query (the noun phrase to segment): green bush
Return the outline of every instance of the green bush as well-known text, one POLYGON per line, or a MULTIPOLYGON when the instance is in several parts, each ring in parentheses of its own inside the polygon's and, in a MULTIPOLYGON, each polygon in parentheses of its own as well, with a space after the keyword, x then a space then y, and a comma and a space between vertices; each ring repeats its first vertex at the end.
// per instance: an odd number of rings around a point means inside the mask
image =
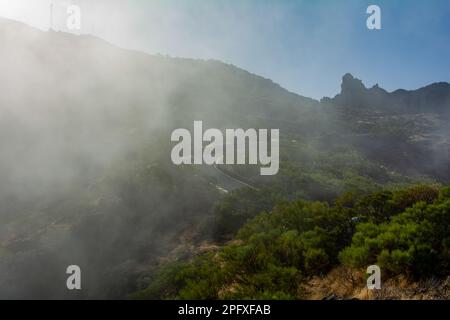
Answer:
POLYGON ((448 248, 445 241, 450 235, 450 200, 448 199, 429 204, 423 201, 416 204, 411 208, 406 209, 403 213, 393 217, 391 221, 378 225, 371 223, 359 224, 353 237, 352 245, 343 250, 339 255, 341 262, 351 267, 363 267, 375 263, 389 273, 395 274, 404 273, 420 277, 429 274, 438 274, 448 272, 445 267, 448 263, 448 248))
POLYGON ((450 195, 449 187, 439 190, 434 187, 419 186, 398 191, 381 191, 366 195, 358 193, 349 193, 335 200, 333 207, 323 202, 299 201, 280 203, 270 212, 263 212, 245 224, 238 232, 235 241, 222 247, 220 251, 196 257, 191 262, 171 264, 158 273, 148 288, 136 294, 135 298, 215 299, 294 299, 303 297, 300 284, 311 276, 323 274, 340 263, 352 268, 365 268, 372 264, 378 264, 386 275, 404 274, 419 277, 430 275, 448 275, 450 260, 450 195))

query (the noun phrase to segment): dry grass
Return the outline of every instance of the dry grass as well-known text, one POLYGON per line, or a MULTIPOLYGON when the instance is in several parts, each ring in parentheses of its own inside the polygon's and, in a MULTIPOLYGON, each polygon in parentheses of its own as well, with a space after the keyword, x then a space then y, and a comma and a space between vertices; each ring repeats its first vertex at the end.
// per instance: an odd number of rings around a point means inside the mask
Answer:
POLYGON ((403 276, 399 276, 382 281, 382 286, 380 290, 368 290, 366 286, 366 277, 364 271, 357 271, 348 269, 344 267, 339 267, 334 269, 326 275, 321 277, 314 277, 301 287, 305 295, 304 298, 313 300, 332 299, 349 299, 372 300, 437 300, 450 299, 450 277, 443 279, 431 278, 423 281, 415 282, 403 276))

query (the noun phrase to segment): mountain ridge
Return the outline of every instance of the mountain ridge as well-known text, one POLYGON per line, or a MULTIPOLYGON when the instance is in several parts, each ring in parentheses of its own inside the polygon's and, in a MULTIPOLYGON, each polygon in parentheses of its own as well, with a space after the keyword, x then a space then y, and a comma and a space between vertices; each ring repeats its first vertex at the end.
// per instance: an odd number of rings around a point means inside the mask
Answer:
POLYGON ((359 78, 355 78, 352 74, 348 73, 342 77, 341 92, 333 98, 326 97, 321 100, 322 102, 357 108, 363 108, 378 109, 388 111, 412 113, 423 112, 435 112, 446 115, 450 115, 450 84, 446 82, 436 82, 414 90, 399 89, 389 92, 382 88, 377 84, 368 89, 359 78), (434 106, 430 109, 428 104, 434 106))
POLYGON ((23 29, 21 30, 36 33, 40 33, 49 36, 53 36, 66 37, 66 40, 76 39, 92 41, 134 54, 143 55, 154 58, 164 58, 173 60, 204 63, 217 63, 225 67, 229 67, 248 74, 262 80, 267 81, 275 86, 280 88, 288 93, 300 98, 316 102, 320 101, 325 102, 333 102, 342 105, 345 101, 346 90, 342 90, 344 85, 345 89, 347 85, 354 86, 350 83, 360 83, 360 87, 370 92, 374 92, 386 94, 393 96, 403 95, 407 93, 412 94, 418 92, 433 90, 447 90, 446 100, 450 94, 450 83, 443 81, 434 82, 416 89, 407 89, 399 88, 389 92, 376 84, 370 88, 365 87, 362 81, 354 76, 350 73, 346 73, 342 79, 341 92, 337 94, 334 98, 324 97, 321 99, 314 99, 289 90, 283 87, 278 83, 273 80, 251 72, 239 67, 234 64, 215 59, 201 59, 181 57, 172 57, 168 55, 148 53, 140 50, 123 48, 97 36, 89 34, 75 34, 67 32, 51 30, 46 31, 41 29, 30 26, 22 22, 2 17, 0 17, 0 31, 5 32, 5 28, 23 29))
MULTIPOLYGON (((0 29, 0 81, 2 88, 0 99, 0 143, 2 150, 0 161, 0 292, 0 298, 121 298, 138 289, 140 276, 147 282, 158 262, 167 258, 173 249, 176 257, 190 256, 190 248, 210 237, 224 239, 246 221, 263 211, 270 212, 278 202, 300 199, 331 202, 346 191, 365 192, 417 182, 441 181, 450 177, 444 169, 449 155, 435 152, 444 150, 440 141, 445 134, 437 135, 444 121, 436 115, 394 115, 388 112, 323 103, 290 92, 271 81, 222 62, 164 57, 123 49, 93 37, 41 31, 14 25, 0 29), (218 170, 208 166, 175 166, 171 160, 171 132, 178 128, 191 128, 193 120, 203 120, 206 126, 216 128, 280 128, 280 173, 273 177, 261 177, 254 166, 220 167, 229 177, 241 177, 259 190, 228 185, 218 170), (66 267, 75 262, 86 271, 81 293, 69 292, 64 285, 66 267)), ((363 87, 348 77, 345 89, 366 92, 363 87)), ((384 95, 383 90, 376 86, 372 91, 384 95)))

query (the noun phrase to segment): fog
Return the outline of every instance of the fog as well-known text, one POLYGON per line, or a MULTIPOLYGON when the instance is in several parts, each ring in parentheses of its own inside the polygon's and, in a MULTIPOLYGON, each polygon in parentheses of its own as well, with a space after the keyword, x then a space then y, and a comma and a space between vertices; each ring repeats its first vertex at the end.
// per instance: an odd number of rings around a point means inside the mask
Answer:
POLYGON ((191 127, 195 119, 202 119, 208 127, 225 128, 248 128, 258 123, 255 116, 267 119, 285 118, 287 113, 298 118, 297 107, 318 103, 292 94, 270 81, 221 62, 170 58, 124 50, 92 36, 81 36, 55 31, 45 32, 3 18, 0 22, 0 61, 2 92, 0 99, 1 154, 0 167, 1 226, 0 297, 9 299, 22 298, 122 298, 139 288, 138 277, 144 279, 161 260, 172 254, 188 255, 193 236, 211 213, 213 206, 223 195, 223 183, 228 188, 243 187, 213 169, 177 167, 170 160, 170 133, 176 128, 191 127), (83 292, 73 292, 66 289, 66 266, 79 264, 83 273, 83 292), (276 111, 276 100, 286 105, 282 113, 276 111), (262 102, 257 97, 263 92, 267 96, 262 102), (242 117, 242 108, 246 108, 246 115, 242 117))
POLYGON ((216 59, 236 65, 253 73, 275 80, 288 90, 317 99, 338 93, 340 77, 347 72, 357 74, 370 86, 378 83, 390 91, 400 88, 413 90, 436 81, 450 81, 448 74, 450 47, 447 42, 448 18, 448 6, 438 0, 424 2, 415 0, 412 5, 383 0, 378 3, 382 8, 383 29, 379 32, 372 32, 366 28, 366 9, 372 2, 365 0, 350 0, 343 3, 332 1, 234 1, 220 0, 214 1, 192 0, 181 1, 169 0, 130 0, 125 2, 120 0, 33 0, 0 0, 0 16, 20 21, 47 31, 50 25, 50 2, 54 5, 53 29, 78 34, 92 34, 121 47, 151 53, 199 59, 216 59), (82 11, 81 30, 67 30, 67 4, 79 5, 82 11))
MULTIPOLYGON (((206 167, 179 167, 172 164, 170 158, 171 143, 170 134, 175 128, 191 128, 194 120, 202 120, 208 128, 247 128, 280 129, 283 149, 286 143, 301 139, 310 149, 331 150, 339 144, 358 145, 352 138, 366 137, 367 133, 353 132, 350 123, 361 119, 349 113, 340 113, 344 107, 332 100, 323 103, 291 93, 272 81, 216 60, 199 60, 153 55, 123 49, 97 37, 59 32, 57 27, 48 33, 21 23, 0 19, 0 154, 0 298, 12 299, 19 298, 123 298, 140 288, 139 280, 147 283, 152 271, 163 261, 191 254, 198 237, 208 239, 203 225, 211 216, 215 204, 225 196, 223 190, 243 187, 238 184, 233 186, 226 178, 206 167), (72 263, 82 268, 84 291, 68 291, 66 287, 66 267, 72 263)), ((429 175, 442 182, 443 172, 432 175, 425 164, 428 159, 419 157, 405 168, 403 154, 393 160, 379 153, 384 143, 393 139, 389 135, 377 150, 370 140, 361 140, 361 153, 394 164, 392 170, 411 169, 409 173, 429 175)), ((109 15, 109 34, 117 32, 116 37, 127 37, 126 28, 140 13, 123 4, 109 15)), ((438 168, 445 167, 446 159, 441 147, 447 145, 448 130, 437 120, 426 133, 439 132, 439 139, 432 141, 440 151, 434 154, 438 168)), ((41 29, 45 29, 41 12, 29 6, 25 18, 40 22, 41 29)), ((158 24, 158 15, 167 13, 163 2, 157 2, 151 14, 158 24)), ((150 31, 153 41, 165 41, 170 36, 169 32, 150 31)), ((285 149, 292 162, 298 161, 297 152, 305 158, 304 151, 285 149)), ((105 10, 105 1, 98 1, 88 15, 105 10)), ((274 182, 247 174, 246 179, 263 184, 274 182)), ((123 42, 136 49, 138 40, 131 38, 123 42)), ((201 58, 213 57, 216 51, 206 52, 201 58)), ((97 34, 102 34, 101 26, 92 26, 97 34)), ((11 15, 22 6, 9 7, 11 15)), ((385 118, 380 116, 376 123, 384 123, 385 118)), ((58 6, 64 2, 53 1, 58 6)), ((427 153, 420 149, 420 156, 427 153)))
MULTIPOLYGON (((154 228, 167 229, 164 219, 172 219, 176 205, 183 202, 183 178, 179 177, 177 192, 171 192, 172 184, 164 181, 165 175, 171 180, 170 173, 159 167, 167 167, 169 140, 165 130, 171 126, 168 120, 169 99, 182 83, 183 76, 171 75, 178 80, 156 81, 165 77, 160 69, 172 68, 172 62, 120 50, 100 40, 89 37, 78 37, 55 32, 44 33, 14 22, 2 20, 0 28, 1 74, 2 94, 0 98, 1 161, 0 165, 1 187, 0 237, 2 245, 0 272, 0 298, 43 298, 80 297, 77 293, 71 294, 65 287, 65 268, 71 264, 80 264, 85 275, 84 284, 88 297, 113 297, 122 293, 111 292, 114 280, 108 278, 115 268, 131 263, 136 266, 136 259, 152 258, 156 249, 164 252, 164 245, 176 232, 176 226, 172 226, 163 239, 155 234, 154 228), (148 179, 144 189, 134 192, 133 188, 138 188, 141 179, 148 179), (105 279, 109 279, 109 289, 104 287, 105 279), (154 166, 156 173, 149 172, 154 166), (148 250, 139 254, 135 251, 148 250)), ((119 286, 124 286, 123 281, 118 277, 119 286)), ((180 224, 190 220, 188 215, 180 224)), ((198 206, 205 202, 198 198, 198 206)), ((189 213, 189 203, 184 208, 189 213)))

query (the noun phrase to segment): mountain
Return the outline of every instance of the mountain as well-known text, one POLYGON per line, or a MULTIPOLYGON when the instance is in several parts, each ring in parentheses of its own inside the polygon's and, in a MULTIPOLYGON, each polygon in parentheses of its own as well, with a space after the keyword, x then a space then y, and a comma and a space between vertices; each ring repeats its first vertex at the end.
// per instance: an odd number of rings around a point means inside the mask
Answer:
MULTIPOLYGON (((168 259, 190 257, 212 241, 226 241, 247 221, 263 211, 269 211, 279 202, 303 199, 332 202, 338 196, 348 191, 366 193, 386 187, 392 188, 411 184, 444 182, 448 180, 448 122, 443 116, 443 98, 414 94, 408 95, 408 111, 391 112, 388 108, 371 102, 365 88, 350 76, 344 76, 342 98, 328 99, 321 102, 289 92, 272 81, 220 61, 173 58, 121 49, 93 36, 40 31, 19 23, 0 19, 0 80, 2 84, 0 98, 0 245, 0 298, 122 298, 151 282, 154 269, 168 259), (174 166, 170 159, 171 144, 170 135, 175 128, 192 128, 193 120, 201 120, 209 128, 280 128, 280 173, 272 177, 260 177, 259 166, 174 166), (78 264, 83 271, 83 292, 70 292, 65 288, 66 266, 78 264), (410 109, 422 110, 426 103, 428 98, 431 112, 411 114, 410 109), (353 100, 370 102, 366 108, 353 100), (255 187, 246 189, 239 181, 255 187)), ((387 93, 378 88, 375 95, 396 106, 398 93, 387 93)))
MULTIPOLYGON (((429 175, 448 183, 450 175, 449 159, 450 149, 450 84, 442 82, 433 84, 416 90, 409 91, 400 89, 390 93, 377 85, 371 88, 366 88, 362 81, 349 74, 345 74, 342 79, 341 92, 333 98, 322 98, 321 103, 328 105, 333 105, 346 123, 348 128, 347 139, 353 146, 365 154, 368 158, 376 160, 407 175, 429 175)), ((339 135, 337 139, 343 138, 339 135)))
POLYGON ((355 78, 350 74, 345 74, 342 79, 341 92, 332 99, 324 99, 334 104, 358 108, 368 108, 398 113, 437 113, 446 116, 450 116, 450 84, 445 82, 434 83, 425 87, 415 90, 408 91, 401 89, 392 92, 388 92, 376 85, 371 88, 366 88, 361 80, 355 78))
POLYGON ((191 128, 194 120, 204 120, 205 126, 218 128, 251 127, 277 128, 288 118, 291 122, 283 126, 298 131, 296 120, 302 119, 302 113, 309 113, 318 102, 289 92, 271 81, 222 62, 171 58, 124 50, 92 36, 78 36, 54 31, 44 32, 16 22, 0 20, 0 62, 2 90, 0 97, 0 142, 2 155, 0 162, 0 298, 86 298, 123 297, 137 287, 136 274, 148 273, 178 245, 186 241, 183 237, 202 227, 218 201, 230 190, 243 186, 211 167, 175 167, 170 160, 171 132, 177 128, 191 128), (75 263, 83 270, 85 291, 71 292, 65 288, 65 267, 75 263))

